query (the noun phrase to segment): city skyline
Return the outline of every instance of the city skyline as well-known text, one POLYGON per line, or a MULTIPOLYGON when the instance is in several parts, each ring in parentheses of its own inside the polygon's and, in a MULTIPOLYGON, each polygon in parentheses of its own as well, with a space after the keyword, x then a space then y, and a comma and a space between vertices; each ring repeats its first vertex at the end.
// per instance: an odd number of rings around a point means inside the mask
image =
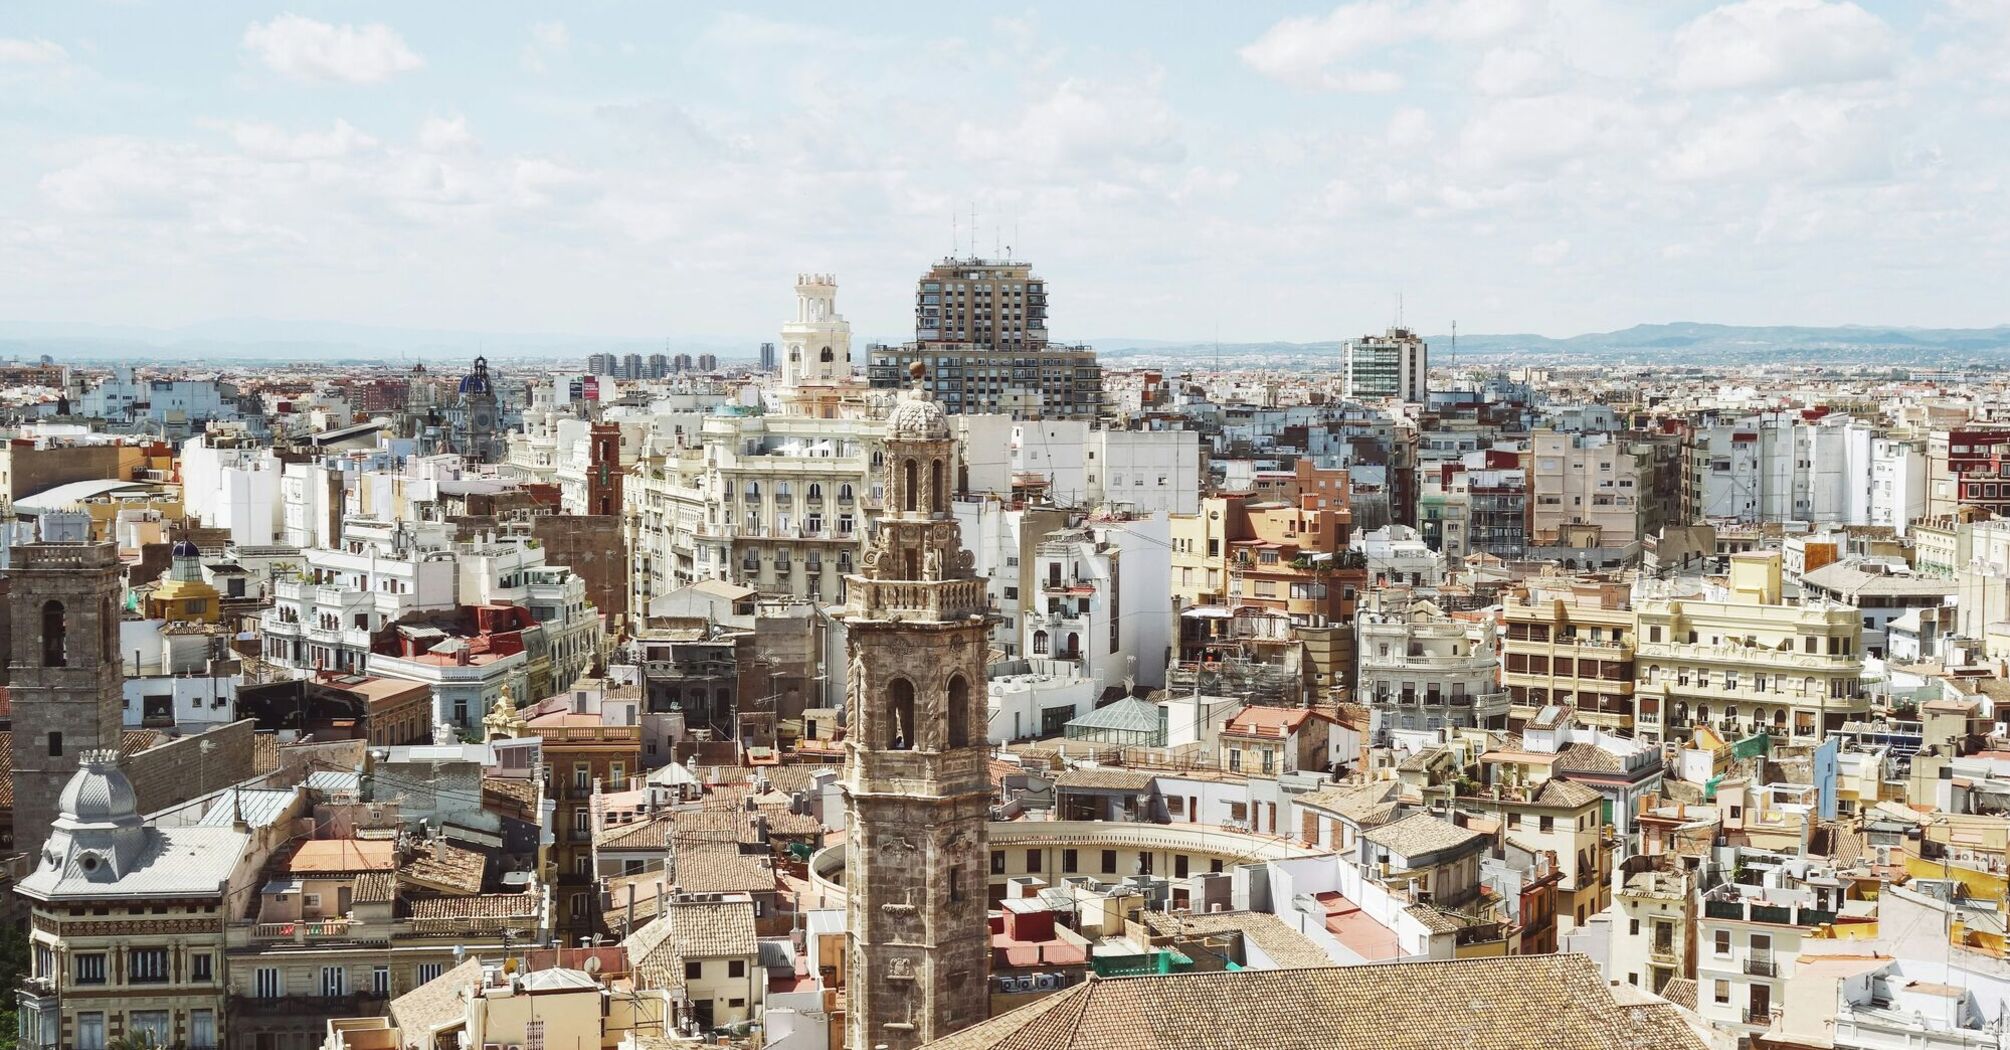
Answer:
POLYGON ((22 10, 0 32, 0 120, 20 147, 0 162, 0 320, 173 327, 230 317, 438 330, 731 338, 756 348, 788 305, 790 274, 834 270, 848 317, 873 338, 909 328, 909 288, 928 263, 953 250, 1016 254, 1063 288, 1052 305, 1054 337, 1331 341, 1377 330, 1397 313, 1420 329, 1564 336, 1676 319, 1743 324, 1996 325, 1991 288, 2010 228, 1998 207, 2004 164, 1986 148, 2010 116, 2000 97, 2010 15, 1988 3, 1856 4, 1793 0, 1667 5, 1369 0, 1153 17, 1137 6, 983 14, 899 6, 821 18, 784 9, 549 12, 514 6, 464 26, 450 12, 392 7, 121 7, 115 32, 94 8, 22 10))

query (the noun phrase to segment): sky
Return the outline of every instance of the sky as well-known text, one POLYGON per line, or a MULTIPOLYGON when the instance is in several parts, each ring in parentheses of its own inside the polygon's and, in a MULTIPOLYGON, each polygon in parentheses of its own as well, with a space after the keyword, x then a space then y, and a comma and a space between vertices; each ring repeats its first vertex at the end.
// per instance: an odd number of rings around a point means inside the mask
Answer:
POLYGON ((1050 281, 1054 337, 1332 341, 1404 321, 1429 332, 1576 334, 1656 321, 1977 326, 2001 324, 2010 246, 2010 0, 1623 2, 1588 0, 1359 0, 1350 3, 790 4, 243 4, 85 1, 0 7, 0 320, 171 326, 228 318, 604 336, 769 338, 792 312, 795 273, 836 273, 840 308, 862 338, 911 330, 913 280, 943 254, 1010 251, 1050 281))

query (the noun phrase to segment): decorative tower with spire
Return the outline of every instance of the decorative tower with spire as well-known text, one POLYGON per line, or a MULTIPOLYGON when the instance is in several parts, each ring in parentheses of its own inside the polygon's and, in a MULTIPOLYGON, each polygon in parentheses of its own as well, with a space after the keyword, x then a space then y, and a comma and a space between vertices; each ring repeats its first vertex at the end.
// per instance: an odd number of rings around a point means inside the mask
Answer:
POLYGON ((501 739, 515 739, 528 735, 528 723, 514 702, 512 692, 506 681, 501 688, 497 701, 490 708, 483 718, 485 742, 501 739))
POLYGON ((847 1045, 854 1050, 905 1050, 953 1033, 988 1016, 987 823, 991 795, 987 773, 985 663, 992 616, 984 580, 977 578, 949 508, 956 449, 943 410, 922 386, 922 366, 913 368, 916 385, 898 401, 887 420, 888 509, 858 574, 848 577, 847 638, 849 661, 846 763, 842 784, 847 803, 848 843, 845 878, 848 900, 847 1045))

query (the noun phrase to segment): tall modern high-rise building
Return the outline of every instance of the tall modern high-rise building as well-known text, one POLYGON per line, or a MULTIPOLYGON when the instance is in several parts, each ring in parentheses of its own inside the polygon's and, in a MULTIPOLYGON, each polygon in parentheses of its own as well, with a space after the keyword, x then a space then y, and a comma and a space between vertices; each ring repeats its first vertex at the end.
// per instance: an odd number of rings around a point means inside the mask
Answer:
POLYGON ((760 347, 759 360, 760 371, 773 373, 778 365, 776 344, 772 342, 763 342, 760 347))
POLYGON ((1392 326, 1381 336, 1368 335, 1348 342, 1342 348, 1343 396, 1361 400, 1397 399, 1406 402, 1424 402, 1428 392, 1428 345, 1413 330, 1392 326))
POLYGON ((928 367, 931 390, 948 413, 1002 413, 1018 419, 1094 419, 1100 414, 1102 387, 1100 368, 1092 348, 1050 344, 1047 325, 1048 294, 1046 282, 1033 274, 1030 262, 949 258, 935 263, 919 280, 916 293, 915 340, 901 347, 873 346, 868 350, 868 379, 874 388, 899 388, 915 362, 928 367))
POLYGON ((647 378, 654 379, 660 379, 669 374, 670 362, 669 356, 660 352, 649 356, 647 366, 647 378))
POLYGON ((614 355, 609 353, 596 353, 589 356, 586 370, 588 374, 599 376, 613 376, 615 371, 616 359, 614 355))
POLYGON ((855 1050, 910 1050, 986 1019, 989 1001, 988 858, 989 785, 985 745, 985 667, 993 618, 983 578, 977 577, 950 507, 957 451, 942 408, 918 381, 886 418, 887 510, 859 573, 847 577, 848 733, 841 785, 847 810, 847 1045, 855 1050))
POLYGON ((676 373, 685 373, 694 370, 694 359, 689 353, 679 353, 672 360, 672 370, 676 373))
POLYGON ((1030 262, 948 258, 935 263, 919 280, 916 293, 915 336, 917 344, 952 344, 996 350, 1038 349, 1048 342, 1046 322, 1047 299, 1045 282, 1032 274, 1030 262))
POLYGON ((644 365, 642 356, 638 353, 631 353, 623 355, 619 378, 634 380, 644 378, 644 365))
POLYGON ((702 372, 712 372, 718 370, 718 357, 713 354, 708 353, 697 355, 697 369, 702 372))

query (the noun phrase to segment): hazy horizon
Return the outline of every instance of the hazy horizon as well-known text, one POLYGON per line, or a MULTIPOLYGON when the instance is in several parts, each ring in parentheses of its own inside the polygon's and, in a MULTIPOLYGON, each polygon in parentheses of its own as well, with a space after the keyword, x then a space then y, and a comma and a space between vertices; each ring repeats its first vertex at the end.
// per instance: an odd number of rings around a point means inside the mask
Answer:
POLYGON ((902 331, 917 275, 945 252, 1013 250, 1050 282, 1056 339, 1237 337, 1303 342, 1381 328, 1398 310, 1422 331, 1598 333, 1661 317, 1732 324, 1993 325, 2010 246, 2001 69, 2010 67, 2010 5, 1782 0, 1633 5, 1595 0, 1369 0, 1190 8, 1173 20, 1142 3, 977 9, 900 3, 845 10, 621 5, 558 12, 508 2, 468 12, 379 2, 334 8, 249 4, 24 6, 0 30, 0 117, 12 146, 0 160, 0 319, 172 327, 255 313, 287 322, 642 338, 689 332, 759 340, 791 313, 794 272, 834 271, 842 310, 864 334, 902 331))

